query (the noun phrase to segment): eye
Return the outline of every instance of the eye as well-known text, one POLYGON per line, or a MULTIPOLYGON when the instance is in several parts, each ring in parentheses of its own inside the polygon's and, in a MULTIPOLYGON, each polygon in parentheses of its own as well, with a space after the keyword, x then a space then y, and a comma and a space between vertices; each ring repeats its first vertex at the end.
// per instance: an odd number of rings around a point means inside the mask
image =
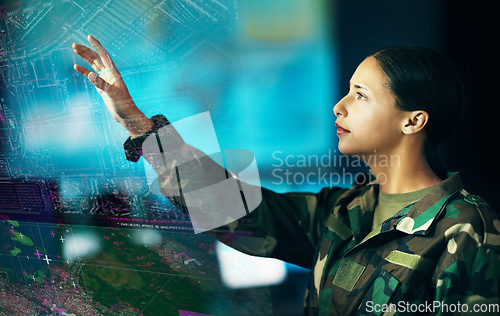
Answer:
POLYGON ((363 94, 359 92, 357 92, 356 99, 359 100, 367 100, 367 99, 366 95, 363 94))

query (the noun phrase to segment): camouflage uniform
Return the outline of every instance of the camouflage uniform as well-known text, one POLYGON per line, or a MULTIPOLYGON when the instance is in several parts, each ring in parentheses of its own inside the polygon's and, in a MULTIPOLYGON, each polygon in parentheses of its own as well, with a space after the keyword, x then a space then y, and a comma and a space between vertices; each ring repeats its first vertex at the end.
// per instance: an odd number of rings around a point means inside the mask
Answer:
POLYGON ((376 315, 419 311, 428 314, 446 314, 455 311, 473 311, 474 304, 497 304, 489 308, 498 308, 500 273, 500 219, 480 197, 468 194, 463 188, 458 174, 454 174, 437 186, 421 200, 404 208, 385 222, 375 231, 371 231, 373 212, 380 186, 374 181, 348 189, 326 188, 316 194, 300 193, 279 194, 263 189, 263 201, 257 209, 244 218, 226 227, 232 231, 251 231, 254 237, 241 237, 224 240, 228 244, 246 253, 277 258, 311 269, 310 283, 305 298, 305 315, 376 315))
MULTIPOLYGON (((373 213, 380 185, 375 181, 354 185, 351 189, 325 188, 318 193, 290 193, 280 194, 262 188, 262 203, 248 215, 209 233, 229 245, 248 254, 277 258, 312 270, 305 300, 305 315, 399 314, 405 312, 431 314, 450 314, 455 311, 472 311, 476 304, 491 304, 498 315, 500 286, 500 219, 480 197, 468 194, 463 188, 458 174, 454 174, 436 186, 421 200, 404 208, 372 231, 373 213)), ((162 150, 152 150, 153 154, 144 156, 157 172, 161 192, 182 210, 187 210, 181 198, 169 196, 177 186, 175 168, 166 165, 158 155, 162 150)), ((210 175, 220 174, 221 167, 210 159, 195 158, 188 184, 197 188, 220 180, 210 175)), ((162 138, 162 144, 177 144, 167 148, 169 153, 191 152, 194 157, 204 157, 194 149, 184 150, 187 145, 172 131, 172 141, 162 138)), ((134 155, 133 161, 137 161, 139 155, 134 155)))

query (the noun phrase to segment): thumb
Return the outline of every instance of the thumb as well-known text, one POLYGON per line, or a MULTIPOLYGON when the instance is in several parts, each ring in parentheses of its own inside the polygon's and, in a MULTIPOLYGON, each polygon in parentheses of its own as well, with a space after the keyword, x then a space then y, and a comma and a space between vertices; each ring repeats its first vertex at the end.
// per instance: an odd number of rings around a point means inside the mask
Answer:
POLYGON ((89 80, 93 83, 95 87, 101 90, 106 91, 107 91, 110 86, 108 83, 95 73, 93 72, 89 72, 87 76, 89 80))

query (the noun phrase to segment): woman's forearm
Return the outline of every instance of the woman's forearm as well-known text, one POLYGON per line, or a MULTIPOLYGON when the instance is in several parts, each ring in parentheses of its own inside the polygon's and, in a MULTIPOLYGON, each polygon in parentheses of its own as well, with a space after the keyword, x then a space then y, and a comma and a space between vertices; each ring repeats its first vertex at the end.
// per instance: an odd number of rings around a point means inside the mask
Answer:
POLYGON ((152 129, 154 125, 153 121, 149 118, 141 111, 136 107, 132 100, 130 100, 130 105, 125 106, 126 110, 120 115, 116 115, 115 118, 128 132, 132 139, 140 136, 152 129))

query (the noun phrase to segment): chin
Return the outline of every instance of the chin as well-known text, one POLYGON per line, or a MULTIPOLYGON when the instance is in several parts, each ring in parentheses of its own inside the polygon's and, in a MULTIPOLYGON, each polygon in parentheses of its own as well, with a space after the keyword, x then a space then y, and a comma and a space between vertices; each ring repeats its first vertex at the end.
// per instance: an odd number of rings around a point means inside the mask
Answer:
POLYGON ((346 144, 339 143, 338 145, 338 149, 342 154, 350 156, 356 156, 359 158, 368 155, 372 155, 377 152, 378 152, 378 150, 371 148, 362 148, 354 146, 350 146, 346 144))
POLYGON ((356 149, 349 146, 342 145, 340 142, 338 145, 338 151, 345 155, 355 155, 359 153, 359 151, 355 150, 356 149))

